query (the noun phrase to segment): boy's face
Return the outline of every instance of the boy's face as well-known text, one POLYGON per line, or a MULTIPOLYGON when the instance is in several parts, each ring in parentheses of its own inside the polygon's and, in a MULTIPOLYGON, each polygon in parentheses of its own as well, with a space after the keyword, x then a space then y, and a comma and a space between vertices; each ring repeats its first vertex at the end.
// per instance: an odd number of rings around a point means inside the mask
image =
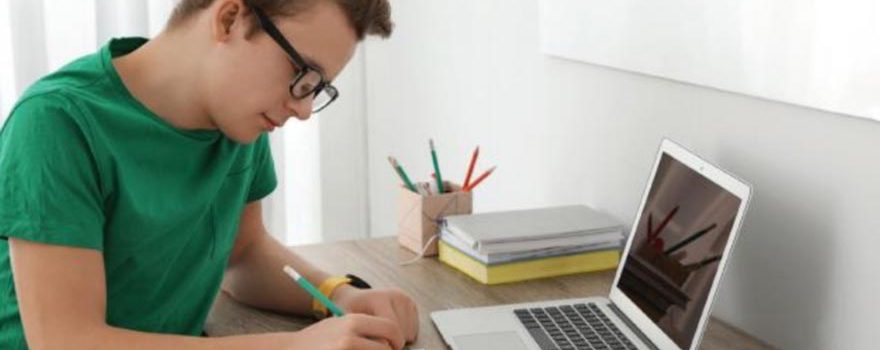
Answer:
MULTIPOLYGON (((205 63, 201 87, 208 93, 203 98, 208 113, 219 130, 232 140, 245 144, 253 142, 261 133, 269 131, 284 124, 290 116, 304 121, 310 117, 312 109, 312 98, 294 99, 289 92, 289 84, 296 76, 299 70, 280 46, 260 28, 249 38, 245 37, 251 24, 256 18, 250 11, 244 12, 245 7, 240 0, 217 0, 207 12, 211 14, 214 42, 205 63)), ((339 6, 329 1, 317 1, 313 7, 293 17, 271 19, 285 38, 308 63, 322 72, 327 81, 333 81, 353 55, 357 42, 356 34, 339 6)))

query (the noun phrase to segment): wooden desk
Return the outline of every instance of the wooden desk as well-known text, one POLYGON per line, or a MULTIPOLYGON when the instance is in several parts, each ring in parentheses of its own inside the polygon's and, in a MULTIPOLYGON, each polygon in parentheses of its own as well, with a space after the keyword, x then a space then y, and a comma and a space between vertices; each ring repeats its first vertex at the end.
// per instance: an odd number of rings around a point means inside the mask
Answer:
MULTIPOLYGON (((614 276, 613 271, 575 275, 496 286, 485 286, 429 257, 413 265, 401 266, 397 263, 412 258, 413 254, 398 246, 394 238, 380 238, 295 247, 294 251, 328 272, 340 274, 353 273, 367 280, 375 287, 399 287, 414 298, 419 307, 420 317, 420 333, 418 341, 410 347, 432 350, 447 349, 429 317, 429 313, 436 310, 581 297, 607 295, 614 276)), ((222 293, 217 300, 206 324, 206 333, 211 336, 222 336, 236 334, 299 330, 309 325, 313 320, 276 314, 245 307, 222 293)), ((701 349, 773 349, 739 330, 713 318, 702 343, 701 349)))

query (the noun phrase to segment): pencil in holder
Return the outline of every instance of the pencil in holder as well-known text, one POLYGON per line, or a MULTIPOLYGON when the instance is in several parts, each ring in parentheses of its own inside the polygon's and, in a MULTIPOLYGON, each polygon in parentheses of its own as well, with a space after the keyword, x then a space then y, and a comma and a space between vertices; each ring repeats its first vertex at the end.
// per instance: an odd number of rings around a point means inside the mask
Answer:
POLYGON ((398 241, 400 245, 418 254, 425 250, 424 256, 433 256, 437 255, 438 238, 431 240, 435 235, 439 234, 439 222, 446 216, 472 213, 472 192, 464 192, 459 184, 444 181, 444 188, 452 190, 441 194, 422 194, 414 192, 402 185, 399 190, 398 201, 398 241))

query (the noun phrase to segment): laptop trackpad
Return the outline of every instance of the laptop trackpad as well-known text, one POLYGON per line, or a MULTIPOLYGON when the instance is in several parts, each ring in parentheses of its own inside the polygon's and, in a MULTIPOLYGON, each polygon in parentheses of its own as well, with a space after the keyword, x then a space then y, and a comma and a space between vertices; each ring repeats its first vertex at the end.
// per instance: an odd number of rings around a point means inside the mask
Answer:
POLYGON ((518 350, 529 350, 516 332, 496 332, 494 333, 487 333, 464 335, 454 337, 455 349, 460 350, 476 350, 495 349, 518 350))

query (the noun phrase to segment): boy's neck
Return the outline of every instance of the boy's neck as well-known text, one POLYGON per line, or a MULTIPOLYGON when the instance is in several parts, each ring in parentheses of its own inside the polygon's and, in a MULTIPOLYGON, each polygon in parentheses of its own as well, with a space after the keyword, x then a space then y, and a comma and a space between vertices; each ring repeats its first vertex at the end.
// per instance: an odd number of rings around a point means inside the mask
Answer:
POLYGON ((112 62, 125 86, 135 98, 158 116, 179 129, 189 130, 217 128, 204 107, 200 94, 202 90, 199 81, 201 48, 188 42, 186 33, 163 32, 156 37, 129 54, 113 59, 112 62))

